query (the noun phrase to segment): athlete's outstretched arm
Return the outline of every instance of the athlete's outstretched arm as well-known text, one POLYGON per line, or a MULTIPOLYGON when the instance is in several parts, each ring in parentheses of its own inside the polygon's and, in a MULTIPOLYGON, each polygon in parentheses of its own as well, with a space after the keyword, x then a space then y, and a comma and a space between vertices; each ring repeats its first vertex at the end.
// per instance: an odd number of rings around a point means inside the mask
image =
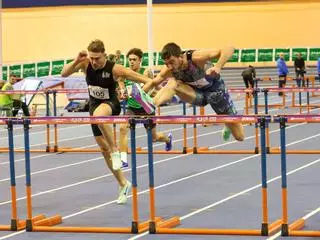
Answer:
POLYGON ((160 71, 160 73, 150 82, 149 82, 143 86, 143 90, 146 92, 147 92, 153 88, 158 86, 169 77, 171 76, 171 70, 169 70, 165 65, 160 71))
POLYGON ((214 67, 208 69, 207 74, 209 75, 214 72, 219 74, 222 68, 232 56, 234 52, 234 47, 229 47, 222 48, 220 49, 202 50, 198 50, 193 53, 192 60, 200 65, 204 64, 206 61, 210 61, 214 59, 218 59, 218 60, 214 67))
POLYGON ((144 84, 150 81, 152 81, 152 79, 146 76, 140 74, 130 69, 126 68, 121 65, 117 64, 115 64, 113 68, 113 74, 115 77, 115 79, 119 79, 117 78, 122 77, 126 79, 130 79, 130 80, 138 83, 142 83, 144 84))
POLYGON ((81 69, 84 71, 89 61, 88 57, 87 56, 87 52, 85 51, 81 51, 76 58, 76 59, 68 64, 64 65, 64 66, 61 72, 61 76, 63 77, 67 77, 74 73, 79 71, 81 69))

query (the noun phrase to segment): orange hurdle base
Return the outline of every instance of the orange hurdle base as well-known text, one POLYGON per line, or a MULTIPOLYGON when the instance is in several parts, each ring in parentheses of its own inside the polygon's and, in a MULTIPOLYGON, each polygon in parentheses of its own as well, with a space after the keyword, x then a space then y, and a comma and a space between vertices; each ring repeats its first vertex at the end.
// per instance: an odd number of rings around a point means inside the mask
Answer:
MULTIPOLYGON (((31 149, 30 152, 37 153, 51 152, 55 152, 53 150, 39 149, 31 149)), ((9 152, 9 149, 7 148, 0 148, 0 153, 5 153, 9 152)), ((19 153, 23 153, 26 151, 23 149, 15 149, 14 152, 19 153)))
POLYGON ((259 153, 259 149, 243 150, 227 150, 213 149, 211 150, 207 147, 201 147, 197 148, 188 148, 187 151, 188 153, 191 152, 198 154, 257 154, 259 153))
POLYGON ((299 230, 302 229, 305 225, 305 220, 302 218, 301 218, 289 225, 289 230, 286 232, 282 232, 282 235, 285 236, 291 236, 308 237, 320 237, 320 230, 299 230))
MULTIPOLYGON (((320 150, 316 149, 317 150, 288 150, 287 148, 286 153, 287 154, 320 154, 320 150)), ((280 148, 270 148, 269 153, 272 154, 280 154, 281 152, 280 148)))
MULTIPOLYGON (((264 236, 269 235, 274 232, 280 229, 281 227, 282 221, 281 219, 276 221, 269 225, 266 229, 267 231, 263 229, 264 227, 260 230, 256 229, 217 229, 195 228, 171 228, 175 226, 169 224, 168 223, 169 227, 164 226, 166 225, 161 225, 156 228, 154 232, 149 232, 151 233, 168 234, 184 234, 205 235, 237 235, 258 236, 264 236)), ((179 218, 175 217, 170 221, 173 222, 179 220, 179 224, 181 223, 180 222, 179 218)), ((262 224, 264 225, 262 226, 267 226, 267 224, 262 224)))
POLYGON ((181 228, 177 228, 173 229, 169 228, 160 228, 156 230, 156 233, 163 234, 186 234, 205 235, 244 235, 257 236, 261 236, 261 230, 252 230, 238 229, 240 230, 234 229, 205 229, 181 228))
MULTIPOLYGON (((146 221, 139 224, 133 222, 131 227, 103 227, 75 226, 55 226, 53 227, 49 225, 43 226, 33 226, 32 229, 33 232, 62 232, 83 233, 126 233, 130 234, 135 233, 140 233, 148 231, 149 227, 150 221, 146 221), (137 231, 135 230, 133 226, 138 226, 137 231)), ((162 220, 162 218, 158 217, 156 217, 156 224, 159 224, 162 220)))
POLYGON ((282 219, 279 219, 273 222, 274 223, 269 224, 268 229, 268 235, 272 235, 275 232, 281 229, 282 223, 282 219))
POLYGON ((27 219, 26 222, 26 231, 34 231, 34 228, 39 227, 48 227, 56 225, 62 223, 62 219, 61 215, 57 215, 47 218, 43 215, 40 216, 44 216, 43 217, 35 219, 34 218, 31 220, 27 219))
POLYGON ((132 233, 130 227, 125 228, 109 227, 73 227, 69 226, 63 227, 62 226, 58 227, 36 226, 35 225, 32 229, 32 231, 37 232, 64 232, 83 233, 132 233))
POLYGON ((320 231, 313 231, 309 230, 311 231, 291 231, 289 232, 289 236, 294 236, 309 237, 320 237, 320 231))
POLYGON ((153 234, 156 233, 157 233, 158 229, 170 229, 179 225, 180 225, 180 217, 174 216, 176 217, 173 217, 164 221, 161 221, 156 223, 151 221, 149 224, 149 233, 153 234))
MULTIPOLYGON (((26 223, 27 221, 25 220, 11 219, 11 225, 0 225, 0 231, 18 231, 26 229, 27 224, 26 223)), ((33 217, 31 221, 33 223, 40 220, 45 218, 45 216, 43 215, 38 215, 34 217, 33 217)))
POLYGON ((0 231, 12 231, 12 229, 10 225, 0 225, 0 231))

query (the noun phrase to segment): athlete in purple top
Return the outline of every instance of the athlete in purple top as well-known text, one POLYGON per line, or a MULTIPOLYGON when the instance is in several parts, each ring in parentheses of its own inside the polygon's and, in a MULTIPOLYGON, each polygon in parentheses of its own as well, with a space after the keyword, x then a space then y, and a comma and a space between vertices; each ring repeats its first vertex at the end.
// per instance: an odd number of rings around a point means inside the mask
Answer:
MULTIPOLYGON (((165 62, 165 65, 153 81, 144 85, 143 90, 137 85, 133 88, 132 96, 137 99, 148 112, 152 112, 156 106, 159 106, 164 103, 170 101, 175 94, 183 101, 200 106, 204 106, 210 104, 212 108, 217 114, 226 115, 233 115, 237 114, 235 107, 227 91, 223 80, 220 75, 221 69, 232 56, 234 50, 233 46, 221 49, 209 50, 199 50, 182 52, 180 47, 174 43, 167 43, 162 50, 162 57, 165 62), (145 92, 147 92, 154 87, 160 85, 164 80, 168 80, 167 85, 161 88, 153 99, 148 96, 145 92), (214 67, 211 63, 211 60, 217 58, 218 60, 214 67)), ((226 123, 223 133, 224 140, 228 140, 231 133, 236 140, 240 141, 244 141, 244 131, 241 123, 226 123)))

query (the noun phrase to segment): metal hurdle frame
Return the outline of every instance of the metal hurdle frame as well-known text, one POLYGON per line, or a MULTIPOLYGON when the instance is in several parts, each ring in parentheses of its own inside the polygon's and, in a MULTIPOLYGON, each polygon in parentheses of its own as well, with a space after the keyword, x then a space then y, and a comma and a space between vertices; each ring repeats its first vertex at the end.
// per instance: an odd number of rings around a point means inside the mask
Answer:
MULTIPOLYGON (((187 145, 187 129, 186 124, 183 124, 183 147, 180 151, 176 149, 168 151, 160 150, 155 150, 153 154, 184 154, 188 153, 209 154, 207 153, 216 154, 236 154, 240 153, 245 154, 255 154, 259 153, 259 149, 258 130, 256 125, 256 140, 254 149, 244 150, 209 150, 208 147, 197 147, 197 127, 194 123, 193 134, 193 147, 189 148, 187 145)), ((93 152, 100 152, 100 149, 88 149, 65 147, 58 147, 58 129, 57 124, 53 124, 54 126, 54 132, 53 136, 54 140, 53 146, 51 146, 50 139, 50 124, 46 124, 46 140, 47 144, 45 149, 30 149, 30 152, 70 152, 84 152, 88 153, 93 152)), ((49 117, 50 113, 50 94, 53 94, 53 116, 57 118, 56 99, 56 93, 78 93, 87 92, 87 89, 67 89, 51 90, 52 89, 44 91, 19 91, 19 93, 46 93, 46 116, 49 117)), ((149 152, 138 147, 137 146, 136 153, 141 154, 146 154, 149 152)), ((116 143, 116 126, 117 125, 113 124, 114 132, 114 140, 116 143)), ((183 102, 183 115, 186 116, 186 106, 183 102)), ((239 90, 235 92, 253 92, 250 90, 239 90)), ((0 152, 5 152, 9 150, 6 148, 1 148, 0 152)), ((16 150, 16 152, 23 152, 23 150, 16 150)), ((259 113, 255 109, 255 114, 259 113)), ((131 149, 129 149, 128 153, 131 153, 131 149)), ((194 115, 196 112, 194 108, 194 115)), ((17 93, 17 91, 14 92, 17 93)))
POLYGON ((277 220, 269 225, 268 220, 267 188, 266 148, 265 141, 265 123, 271 120, 271 117, 241 116, 225 116, 219 115, 214 118, 209 118, 205 116, 181 117, 172 116, 168 117, 155 117, 149 120, 147 127, 148 135, 148 144, 149 182, 150 206, 150 217, 149 234, 185 234, 208 235, 241 235, 262 236, 266 236, 276 231, 281 228, 282 219, 277 220), (165 221, 166 225, 156 224, 156 215, 155 198, 153 160, 152 137, 152 133, 151 128, 153 121, 157 122, 174 124, 173 123, 179 124, 182 123, 188 124, 203 123, 212 123, 239 122, 239 120, 243 123, 259 123, 261 131, 261 150, 262 194, 262 220, 261 229, 222 229, 188 228, 172 228, 180 223, 180 217, 175 216, 165 221))
MULTIPOLYGON (((314 76, 310 76, 306 77, 309 78, 309 85, 311 81, 311 87, 314 88, 315 88, 315 82, 318 80, 320 82, 319 76, 316 76, 312 75, 314 76)), ((316 97, 320 96, 320 95, 315 94, 317 93, 312 93, 311 95, 312 97, 316 97)))
MULTIPOLYGON (((49 116, 50 111, 49 104, 50 100, 49 95, 51 90, 22 90, 18 91, 14 90, 10 90, 6 91, 3 91, 3 93, 10 94, 45 94, 46 102, 46 116, 49 116)), ((35 149, 31 151, 33 152, 39 152, 37 153, 44 152, 50 152, 50 127, 48 124, 46 127, 46 140, 47 144, 46 149, 35 149)), ((0 147, 0 152, 9 152, 9 148, 5 147, 0 147)), ((24 152, 24 150, 14 150, 14 152, 24 152)), ((14 118, 12 117, 12 119, 16 119, 14 118)))
MULTIPOLYGON (((257 154, 260 152, 259 147, 259 141, 258 132, 259 132, 257 124, 255 124, 255 147, 252 149, 237 150, 209 149, 209 147, 198 147, 197 138, 197 123, 193 123, 193 147, 191 148, 187 148, 187 153, 202 154, 257 154)), ((233 89, 232 92, 239 93, 255 93, 255 90, 251 89, 233 89)), ((203 116, 202 117, 207 118, 205 117, 213 118, 218 115, 208 115, 204 116, 201 113, 201 108, 200 111, 200 116, 197 115, 196 109, 194 106, 193 111, 193 115, 199 117, 203 116)), ((209 122, 205 123, 201 123, 202 125, 211 124, 212 124, 212 122, 208 123, 209 122)), ((255 106, 255 114, 258 114, 257 108, 255 106)), ((253 98, 256 100, 257 102, 257 98, 253 98)), ((257 105, 256 103, 255 101, 255 105, 257 105)), ((216 123, 218 122, 213 122, 216 123)))
MULTIPOLYGON (((282 115, 285 116, 290 120, 290 123, 296 123, 309 122, 313 122, 313 118, 317 119, 316 118, 317 115, 282 115), (309 120, 310 119, 312 120, 309 120)), ((320 150, 318 149, 305 150, 299 149, 286 149, 286 154, 320 154, 320 150)), ((268 154, 281 154, 281 146, 279 147, 270 147, 268 154)), ((315 121, 316 123, 316 120, 315 121)))
MULTIPOLYGON (((26 176, 27 208, 26 230, 31 232, 63 232, 86 233, 126 233, 130 234, 135 233, 141 233, 147 231, 149 227, 149 221, 139 223, 138 202, 137 180, 136 167, 136 154, 133 150, 132 157, 132 197, 133 201, 132 208, 132 218, 131 227, 104 227, 82 226, 54 226, 61 223, 63 219, 59 214, 49 218, 44 218, 38 221, 34 221, 32 215, 32 204, 30 160, 29 127, 30 124, 92 124, 110 123, 124 123, 129 121, 130 125, 131 141, 131 146, 134 150, 136 146, 135 135, 135 129, 136 123, 134 119, 126 117, 55 117, 45 117, 43 118, 35 118, 18 120, 20 124, 24 124, 25 144, 26 176)), ((166 223, 159 217, 155 217, 155 223, 162 225, 166 223)))
POLYGON ((316 123, 320 123, 320 115, 305 115, 296 117, 287 115, 282 115, 275 118, 274 121, 279 123, 280 127, 281 156, 281 176, 282 198, 282 218, 283 220, 281 230, 281 236, 290 236, 313 237, 320 237, 320 230, 301 230, 305 225, 305 219, 301 218, 295 221, 290 224, 288 222, 288 204, 287 181, 287 172, 286 161, 287 163, 286 157, 287 153, 286 146, 286 123, 291 123, 291 122, 295 123, 299 122, 316 123))
MULTIPOLYGON (((101 152, 101 150, 96 148, 97 149, 86 149, 66 147, 58 147, 58 129, 57 124, 53 124, 54 129, 53 136, 54 143, 52 147, 50 142, 51 138, 50 128, 50 124, 46 124, 46 144, 45 149, 30 149, 30 152, 40 153, 47 152, 53 153, 54 152, 82 152, 91 153, 101 152)), ((57 117, 57 101, 56 99, 57 93, 80 93, 87 92, 87 89, 62 89, 56 90, 48 89, 50 90, 33 91, 35 90, 13 91, 6 91, 3 93, 16 94, 33 94, 40 93, 46 95, 46 117, 50 117, 50 94, 54 95, 53 96, 53 117, 57 117)), ((187 142, 187 133, 186 124, 183 127, 183 135, 184 139, 183 144, 183 148, 180 150, 172 150, 168 151, 160 150, 156 150, 155 153, 162 154, 183 154, 188 153, 187 142)), ((143 150, 139 147, 137 147, 136 152, 138 154, 147 154, 148 152, 147 150, 143 150)), ((114 136, 115 143, 117 139, 116 134, 116 126, 117 125, 113 124, 114 136)), ((0 147, 0 152, 7 152, 10 150, 6 147, 0 147)), ((185 104, 183 104, 183 115, 186 115, 186 111, 185 104)), ((24 152, 24 150, 15 150, 15 152, 24 152)), ((131 153, 131 149, 129 149, 128 153, 131 153)))
MULTIPOLYGON (((296 86, 294 83, 291 87, 285 87, 280 89, 276 87, 266 88, 259 88, 261 89, 265 89, 264 92, 267 89, 270 89, 270 92, 291 92, 292 94, 292 102, 291 106, 286 106, 286 98, 285 94, 283 94, 282 99, 282 104, 268 104, 268 107, 284 108, 289 107, 295 108, 299 108, 301 114, 303 108, 307 108, 308 112, 309 112, 311 108, 315 108, 320 107, 320 104, 310 104, 310 97, 313 97, 318 96, 314 94, 317 93, 319 88, 315 87, 314 82, 316 77, 312 76, 308 76, 310 77, 298 78, 287 78, 287 80, 294 81, 296 81, 298 89, 302 89, 299 91, 300 90, 296 91, 296 86), (301 95, 302 91, 307 93, 307 102, 306 104, 302 104, 301 95), (295 93, 299 92, 298 104, 296 104, 296 97, 295 93), (306 82, 306 86, 302 86, 302 81, 306 82), (310 81, 312 82, 311 87, 310 86, 310 81), (306 88, 306 91, 301 90, 306 88), (310 96, 310 92, 311 92, 311 96, 310 96)), ((252 99, 251 94, 250 96, 245 98, 245 112, 248 116, 249 112, 249 108, 252 107, 252 102, 251 104, 252 99)), ((255 79, 255 89, 259 91, 258 85, 258 81, 263 81, 259 79, 255 79)), ((262 107, 266 107, 266 105, 260 104, 258 104, 258 108, 262 107)), ((231 89, 228 91, 232 92, 235 91, 235 93, 237 89, 231 89)), ((270 78, 267 80, 271 80, 270 78)))
MULTIPOLYGON (((300 103, 298 107, 300 108, 300 112, 301 114, 302 110, 303 107, 307 107, 307 112, 310 113, 311 105, 310 106, 309 96, 309 92, 313 93, 314 92, 320 92, 320 88, 281 88, 283 89, 275 88, 260 88, 262 89, 257 89, 246 90, 248 91, 252 91, 254 98, 254 112, 257 116, 258 112, 258 93, 264 92, 264 105, 263 105, 265 110, 264 114, 268 115, 269 114, 268 93, 271 92, 288 92, 297 93, 306 92, 307 94, 307 103, 306 105, 302 105, 301 100, 301 95, 299 95, 299 101, 300 103)), ((270 142, 269 133, 268 123, 266 123, 266 143, 267 153, 270 154, 280 154, 281 150, 280 147, 274 147, 270 146, 270 142)), ((320 150, 315 149, 313 150, 287 150, 287 154, 316 154, 320 153, 320 150)), ((238 90, 236 91, 240 91, 242 90, 238 90)), ((256 145, 257 147, 257 142, 256 145)))
MULTIPOLYGON (((26 229, 28 223, 24 220, 20 220, 18 217, 16 187, 15 167, 14 146, 13 125, 18 123, 12 119, 10 118, 0 118, 0 125, 7 125, 8 133, 8 151, 9 155, 10 173, 10 178, 11 204, 11 221, 10 225, 0 225, 0 231, 18 231, 26 229)), ((44 219, 45 219, 45 215, 38 215, 29 219, 29 220, 35 224, 44 219)), ((21 124, 21 119, 20 122, 21 124)))
MULTIPOLYGON (((100 149, 85 149, 66 147, 58 147, 58 133, 56 125, 55 124, 54 148, 49 148, 51 153, 52 152, 84 152, 88 153, 93 152, 100 152, 100 149)), ((186 141, 187 131, 186 126, 184 126, 183 133, 183 139, 184 137, 183 145, 183 149, 179 150, 176 149, 168 151, 162 150, 156 150, 155 153, 158 154, 183 154, 187 153, 187 139, 186 141)), ((56 109, 56 94, 59 93, 72 93, 87 92, 87 90, 85 89, 63 89, 61 90, 52 90, 49 92, 53 93, 54 116, 57 116, 56 109)), ((148 154, 148 150, 144 150, 140 147, 135 148, 136 154, 148 154)), ((116 131, 116 126, 117 125, 113 124, 114 136, 114 141, 117 142, 116 131)), ((183 109, 183 115, 186 115, 185 103, 184 102, 183 109)), ((129 149, 128 148, 128 153, 131 154, 133 150, 129 149)), ((160 108, 158 108, 158 115, 160 112, 160 108)), ((122 108, 125 109, 125 107, 122 108)))

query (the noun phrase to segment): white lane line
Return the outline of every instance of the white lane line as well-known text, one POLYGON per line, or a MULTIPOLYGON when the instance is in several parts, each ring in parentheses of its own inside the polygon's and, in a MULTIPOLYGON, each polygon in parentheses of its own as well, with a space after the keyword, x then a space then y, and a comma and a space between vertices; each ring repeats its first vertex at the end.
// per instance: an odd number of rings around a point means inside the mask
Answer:
MULTIPOLYGON (((62 165, 57 167, 49 168, 42 170, 36 171, 31 173, 31 175, 34 175, 48 172, 65 168, 70 167, 76 166, 77 165, 84 164, 99 160, 103 158, 104 157, 99 157, 95 158, 78 162, 72 163, 73 164, 62 165)), ((11 180, 9 179, 11 178, 0 179, 0 183, 11 180)), ((21 175, 16 176, 16 180, 17 179, 25 177, 25 174, 21 175)))

